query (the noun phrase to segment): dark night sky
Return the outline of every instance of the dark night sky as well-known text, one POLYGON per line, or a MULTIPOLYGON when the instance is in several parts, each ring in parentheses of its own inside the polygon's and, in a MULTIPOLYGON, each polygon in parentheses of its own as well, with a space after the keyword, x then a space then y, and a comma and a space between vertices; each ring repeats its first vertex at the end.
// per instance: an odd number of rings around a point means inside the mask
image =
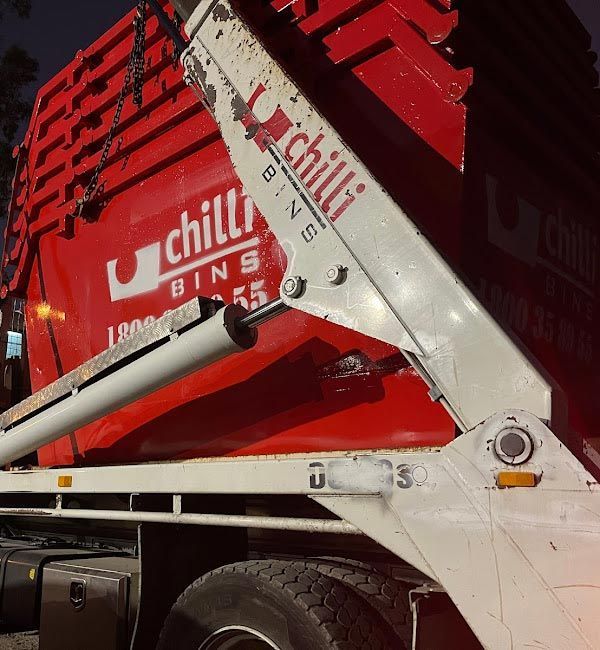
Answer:
POLYGON ((32 0, 32 13, 29 20, 21 20, 7 16, 0 28, 0 48, 15 43, 23 46, 40 63, 39 86, 48 80, 71 60, 77 51, 86 47, 102 34, 136 4, 135 0, 32 0))
MULTIPOLYGON (((17 43, 22 45, 40 62, 39 85, 48 80, 70 60, 78 49, 85 48, 136 4, 135 0, 33 0, 33 9, 31 19, 24 21, 7 17, 0 26, 0 49, 11 43, 17 43)), ((568 0, 578 14, 588 30, 594 35, 595 50, 600 51, 600 0, 568 0)))

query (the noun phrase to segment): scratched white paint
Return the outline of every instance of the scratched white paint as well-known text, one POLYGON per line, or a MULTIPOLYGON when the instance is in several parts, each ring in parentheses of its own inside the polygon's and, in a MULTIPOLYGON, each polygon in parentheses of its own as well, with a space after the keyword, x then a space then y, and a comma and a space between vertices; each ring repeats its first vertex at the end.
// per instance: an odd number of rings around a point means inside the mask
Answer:
MULTIPOLYGON (((600 626, 596 623, 600 605, 600 488, 589 473, 538 419, 522 411, 499 413, 442 449, 354 452, 211 459, 199 461, 68 469, 73 488, 56 488, 58 479, 66 469, 0 472, 0 494, 64 493, 109 494, 115 493, 309 495, 350 524, 337 532, 350 532, 355 527, 444 587, 485 647, 494 650, 545 648, 556 650, 600 649, 600 626), (495 476, 500 469, 512 469, 495 457, 493 441, 499 432, 517 427, 527 432, 533 441, 534 455, 520 469, 536 473, 541 479, 535 488, 497 489, 495 476)), ((30 515, 134 520, 140 513, 60 510, 27 511, 30 515)), ((278 521, 267 525, 309 527, 311 522, 278 521)), ((202 515, 200 520, 185 523, 224 523, 202 515)), ((176 522, 178 517, 167 514, 165 520, 176 522)), ((261 524, 249 519, 244 525, 261 524)))
POLYGON ((298 299, 283 298, 292 306, 400 347, 427 382, 440 388, 443 403, 462 428, 468 430, 494 413, 507 408, 522 408, 549 422, 553 389, 448 267, 435 250, 263 48, 226 1, 202 0, 186 27, 195 36, 184 60, 190 77, 202 88, 221 130, 237 172, 289 257, 287 275, 305 278, 306 292, 298 299), (354 175, 343 193, 331 206, 318 193, 318 181, 307 191, 311 177, 299 178, 310 162, 299 164, 302 148, 317 143, 320 159, 342 164, 354 175), (280 107, 292 126, 284 133, 258 136, 269 145, 262 152, 255 137, 261 123, 248 107, 249 101, 264 123, 280 107), (324 274, 331 264, 340 264, 348 269, 346 282, 340 286, 329 285, 324 274), (294 219, 289 218, 299 194, 293 183, 309 198, 301 213, 294 219), (334 224, 330 218, 342 207, 342 199, 349 202, 334 224), (254 105, 252 97, 261 83, 266 88, 254 105), (271 165, 278 173, 267 182, 264 173, 271 165))
POLYGON ((373 506, 370 497, 318 496, 316 500, 443 585, 482 643, 489 650, 525 649, 572 650, 600 648, 600 561, 600 488, 593 478, 547 428, 529 413, 500 413, 434 454, 404 455, 406 463, 427 468, 428 479, 421 485, 389 492, 385 498, 386 507, 373 506), (495 484, 496 472, 507 467, 495 457, 490 442, 502 428, 516 426, 527 430, 535 442, 534 455, 521 469, 535 472, 542 477, 536 488, 498 489, 495 484))

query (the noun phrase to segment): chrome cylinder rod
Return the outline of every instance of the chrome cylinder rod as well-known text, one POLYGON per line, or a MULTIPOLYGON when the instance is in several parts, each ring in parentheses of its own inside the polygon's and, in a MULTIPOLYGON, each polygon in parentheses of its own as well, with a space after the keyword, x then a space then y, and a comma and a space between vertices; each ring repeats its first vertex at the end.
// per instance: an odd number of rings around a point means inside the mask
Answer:
POLYGON ((250 329, 239 329, 236 322, 246 312, 237 305, 229 305, 207 320, 173 335, 162 344, 153 348, 121 366, 117 365, 113 372, 109 369, 96 380, 73 391, 62 399, 46 406, 0 433, 0 465, 10 463, 68 434, 226 357, 253 347, 257 339, 257 331, 250 329))
MULTIPOLYGON (((37 406, 35 412, 26 414, 22 419, 16 420, 0 432, 0 464, 10 463, 74 431, 226 357, 253 347, 257 339, 257 327, 289 309, 279 298, 249 313, 236 305, 229 305, 211 318, 178 333, 161 345, 115 367, 113 371, 109 368, 95 380, 80 387, 58 400, 37 406)), ((144 331, 139 331, 138 336, 145 336, 144 331)))
POLYGON ((242 330, 246 328, 256 328, 277 317, 288 311, 290 309, 280 297, 248 313, 236 321, 236 327, 242 330))

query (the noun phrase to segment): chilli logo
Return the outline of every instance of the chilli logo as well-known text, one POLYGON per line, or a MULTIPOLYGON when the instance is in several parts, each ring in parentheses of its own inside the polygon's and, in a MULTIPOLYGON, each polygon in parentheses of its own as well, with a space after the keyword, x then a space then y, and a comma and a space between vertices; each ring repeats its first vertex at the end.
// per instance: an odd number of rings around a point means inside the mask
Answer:
POLYGON ((280 144, 284 155, 319 205, 334 223, 343 214, 366 189, 365 183, 357 180, 357 172, 352 170, 346 161, 342 160, 343 151, 335 149, 328 151, 326 137, 321 132, 313 138, 303 131, 294 132, 294 124, 280 105, 276 106, 269 117, 257 124, 253 113, 261 108, 262 103, 268 103, 268 93, 264 85, 260 84, 253 93, 247 104, 251 112, 246 113, 241 121, 246 128, 247 134, 263 153, 271 140, 280 144))

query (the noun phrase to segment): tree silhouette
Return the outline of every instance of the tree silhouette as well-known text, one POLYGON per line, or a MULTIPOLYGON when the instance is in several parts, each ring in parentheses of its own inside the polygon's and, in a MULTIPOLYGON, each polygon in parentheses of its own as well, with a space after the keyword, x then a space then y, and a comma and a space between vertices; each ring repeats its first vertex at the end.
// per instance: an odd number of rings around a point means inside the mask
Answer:
POLYGON ((16 12, 19 17, 24 18, 28 18, 31 8, 31 0, 0 0, 0 20, 3 16, 5 11, 8 10, 16 12))
MULTIPOLYGON (((0 56, 0 225, 4 221, 7 203, 10 197, 11 183, 15 165, 12 155, 15 136, 21 122, 29 116, 32 108, 30 101, 25 97, 24 92, 27 85, 36 80, 38 65, 23 48, 13 45, 7 48, 0 56)), ((31 0, 0 0, 0 21, 8 10, 14 12, 23 19, 29 16, 31 5, 31 0)))

